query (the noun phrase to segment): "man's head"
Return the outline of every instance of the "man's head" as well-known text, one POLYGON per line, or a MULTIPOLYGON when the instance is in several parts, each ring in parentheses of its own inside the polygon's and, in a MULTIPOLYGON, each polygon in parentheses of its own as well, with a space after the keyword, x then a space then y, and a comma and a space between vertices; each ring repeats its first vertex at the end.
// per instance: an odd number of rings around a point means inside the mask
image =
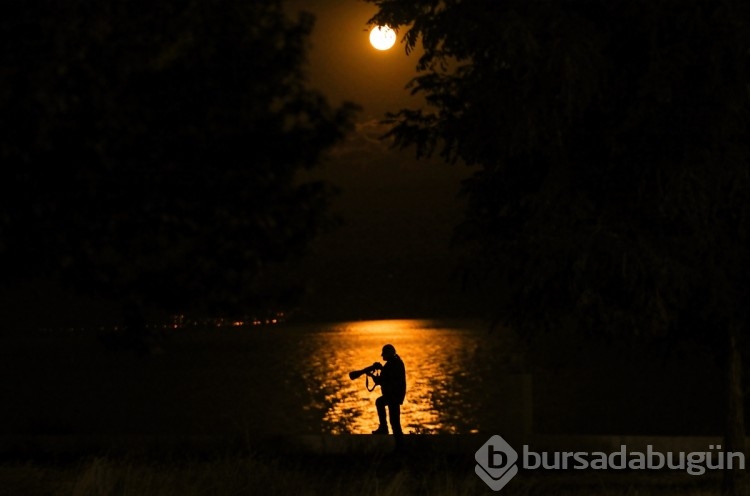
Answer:
POLYGON ((384 360, 387 361, 392 358, 396 355, 396 351, 394 346, 390 344, 387 344, 383 346, 381 355, 384 360))

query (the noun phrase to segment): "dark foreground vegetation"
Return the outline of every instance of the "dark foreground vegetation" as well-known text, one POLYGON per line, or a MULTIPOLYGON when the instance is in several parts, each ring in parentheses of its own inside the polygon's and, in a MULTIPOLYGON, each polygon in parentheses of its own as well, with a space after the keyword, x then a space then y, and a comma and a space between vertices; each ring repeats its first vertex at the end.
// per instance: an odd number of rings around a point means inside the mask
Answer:
MULTIPOLYGON (((90 457, 62 463, 38 462, 7 462, 0 464, 0 494, 97 496, 116 495, 158 496, 295 494, 300 495, 455 495, 490 494, 491 490, 474 473, 474 461, 470 456, 452 457, 431 457, 416 454, 396 457, 391 455, 335 456, 280 456, 256 453, 250 454, 195 458, 188 457, 170 458, 123 455, 90 457)), ((717 473, 697 477, 673 471, 656 473, 638 472, 622 473, 606 472, 560 473, 528 471, 519 473, 502 491, 503 495, 529 495, 544 494, 567 495, 702 495, 719 494, 720 480, 717 473)))

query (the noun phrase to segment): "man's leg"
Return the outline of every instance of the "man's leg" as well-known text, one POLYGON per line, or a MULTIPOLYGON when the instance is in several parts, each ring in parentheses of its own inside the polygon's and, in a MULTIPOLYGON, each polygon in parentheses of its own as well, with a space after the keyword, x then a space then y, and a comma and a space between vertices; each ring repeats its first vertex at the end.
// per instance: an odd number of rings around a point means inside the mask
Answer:
POLYGON ((373 431, 373 434, 388 434, 388 430, 386 416, 386 410, 385 412, 386 404, 385 399, 381 396, 375 402, 379 420, 379 426, 377 430, 373 431))
POLYGON ((394 437, 397 452, 403 450, 403 434, 400 421, 400 405, 396 401, 388 405, 389 414, 389 418, 394 437))

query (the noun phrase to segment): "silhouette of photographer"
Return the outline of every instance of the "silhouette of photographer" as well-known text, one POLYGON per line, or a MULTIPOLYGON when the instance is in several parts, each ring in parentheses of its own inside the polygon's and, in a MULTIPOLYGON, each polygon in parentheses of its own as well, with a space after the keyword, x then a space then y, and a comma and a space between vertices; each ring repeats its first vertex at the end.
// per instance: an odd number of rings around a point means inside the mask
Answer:
POLYGON ((373 379, 376 385, 380 385, 382 394, 376 401, 376 407, 379 419, 379 427, 372 434, 388 434, 388 425, 386 419, 386 405, 388 409, 390 425, 393 432, 397 451, 403 447, 403 434, 400 421, 400 408, 403 403, 406 392, 406 376, 404 363, 397 354, 394 345, 386 344, 382 349, 381 355, 386 364, 380 369, 380 375, 368 372, 369 376, 373 379))

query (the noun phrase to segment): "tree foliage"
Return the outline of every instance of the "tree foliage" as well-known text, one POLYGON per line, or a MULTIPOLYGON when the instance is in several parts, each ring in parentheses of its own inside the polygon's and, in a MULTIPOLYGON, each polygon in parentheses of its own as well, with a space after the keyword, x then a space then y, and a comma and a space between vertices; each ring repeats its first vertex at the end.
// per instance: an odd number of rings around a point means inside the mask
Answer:
MULTIPOLYGON (((476 248, 476 262, 469 267, 485 281, 490 307, 497 317, 522 332, 548 329, 605 334, 663 336, 667 344, 683 338, 696 338, 710 350, 725 370, 725 450, 745 452, 744 386, 740 339, 748 324, 746 297, 750 292, 750 240, 747 233, 750 210, 750 30, 750 5, 740 0, 366 0, 380 9, 371 22, 399 27, 408 52, 421 42, 424 49, 412 87, 426 98, 428 109, 406 109, 390 117, 396 146, 416 146, 418 155, 438 153, 447 160, 476 168, 462 187, 470 205, 458 237, 476 248)), ((739 468, 724 472, 724 494, 749 494, 750 489, 739 468)))
POLYGON ((270 265, 301 253, 323 225, 332 188, 322 183, 296 181, 298 171, 318 165, 322 152, 342 138, 352 122, 353 104, 331 109, 322 95, 304 87, 305 44, 314 20, 308 15, 294 22, 285 18, 279 0, 210 2, 168 0, 125 2, 73 0, 64 2, 18 2, 4 6, 0 22, 0 152, 5 170, 0 188, 0 248, 3 277, 58 274, 86 290, 144 302, 162 310, 251 311, 270 290, 261 283, 270 265))
POLYGON ((458 237, 476 248, 475 272, 494 285, 492 309, 519 329, 573 326, 594 332, 613 331, 657 335, 675 332, 722 343, 727 326, 746 326, 750 275, 748 244, 750 95, 749 91, 750 5, 737 0, 617 0, 611 1, 543 0, 366 0, 380 9, 371 22, 397 27, 408 52, 421 43, 424 49, 411 88, 426 97, 426 109, 405 109, 389 117, 396 146, 415 146, 419 155, 438 153, 448 161, 465 163, 476 171, 462 186, 470 205, 458 237))

